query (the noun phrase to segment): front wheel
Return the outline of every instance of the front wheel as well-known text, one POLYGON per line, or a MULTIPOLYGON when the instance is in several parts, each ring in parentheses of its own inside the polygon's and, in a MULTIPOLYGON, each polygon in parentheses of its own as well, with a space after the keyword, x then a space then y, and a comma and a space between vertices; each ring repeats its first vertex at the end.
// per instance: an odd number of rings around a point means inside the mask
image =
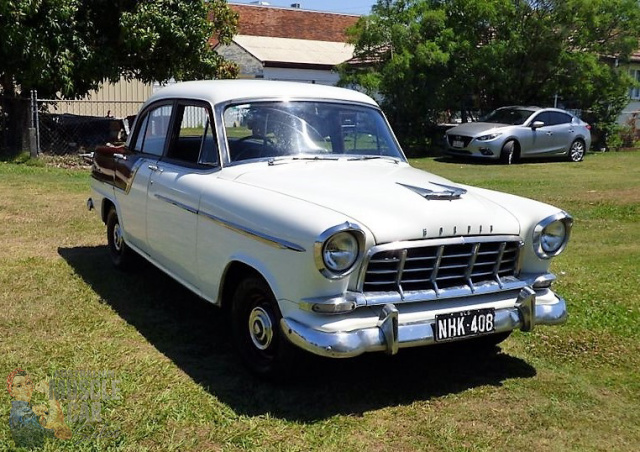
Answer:
POLYGON ((583 160, 585 153, 585 144, 582 140, 578 139, 571 144, 568 154, 568 160, 575 162, 579 162, 583 160))
POLYGON ((518 158, 517 150, 515 141, 511 140, 505 143, 502 148, 501 153, 500 160, 501 158, 502 163, 510 165, 517 162, 518 158))
POLYGON ((295 349, 281 333, 279 324, 281 316, 276 300, 266 282, 258 276, 249 276, 240 282, 233 295, 231 313, 234 345, 240 354, 243 362, 249 370, 261 376, 271 378, 282 376, 286 378, 286 373, 293 370, 292 363, 295 349))
POLYGON ((130 263, 132 258, 132 253, 124 240, 123 233, 123 229, 120 222, 115 208, 112 207, 107 216, 107 237, 109 252, 113 265, 117 268, 122 269, 126 268, 130 263))

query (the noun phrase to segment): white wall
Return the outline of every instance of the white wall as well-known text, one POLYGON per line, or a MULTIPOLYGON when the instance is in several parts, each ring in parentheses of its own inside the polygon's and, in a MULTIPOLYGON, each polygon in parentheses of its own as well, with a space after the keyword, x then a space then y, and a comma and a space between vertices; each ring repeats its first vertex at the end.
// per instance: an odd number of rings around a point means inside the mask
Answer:
POLYGON ((315 83, 325 85, 336 85, 339 79, 339 73, 327 70, 292 69, 286 68, 276 68, 264 67, 264 79, 271 80, 293 81, 297 81, 309 83, 315 83))

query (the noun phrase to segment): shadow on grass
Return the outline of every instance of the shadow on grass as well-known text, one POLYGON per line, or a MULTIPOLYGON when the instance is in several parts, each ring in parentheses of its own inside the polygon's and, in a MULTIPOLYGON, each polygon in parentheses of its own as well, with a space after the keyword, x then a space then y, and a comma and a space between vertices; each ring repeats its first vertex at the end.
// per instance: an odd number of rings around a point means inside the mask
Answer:
POLYGON ((265 414, 294 421, 310 422, 336 415, 359 415, 381 407, 410 404, 418 400, 426 400, 484 385, 500 386, 506 379, 534 377, 536 370, 523 360, 499 352, 498 348, 490 353, 467 350, 459 345, 402 350, 395 357, 377 353, 346 360, 336 360, 305 356, 299 366, 301 370, 295 380, 286 384, 273 384, 256 378, 244 370, 229 341, 229 330, 222 311, 201 299, 141 259, 136 269, 125 273, 115 270, 110 263, 106 246, 95 247, 60 248, 59 253, 89 286, 126 321, 137 329, 158 351, 168 357, 195 381, 239 414, 252 416, 265 414))

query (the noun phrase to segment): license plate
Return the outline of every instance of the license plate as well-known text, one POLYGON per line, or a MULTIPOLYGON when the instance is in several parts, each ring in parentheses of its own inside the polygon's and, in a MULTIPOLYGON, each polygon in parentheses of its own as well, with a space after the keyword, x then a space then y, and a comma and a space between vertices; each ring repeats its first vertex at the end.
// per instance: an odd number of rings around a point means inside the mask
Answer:
POLYGON ((481 335, 494 332, 495 328, 494 322, 495 318, 495 310, 491 308, 484 309, 472 310, 446 314, 436 315, 435 332, 435 341, 440 342, 455 340, 461 338, 481 335))
POLYGON ((464 143, 463 141, 455 140, 452 142, 452 146, 457 148, 461 148, 464 147, 464 143))

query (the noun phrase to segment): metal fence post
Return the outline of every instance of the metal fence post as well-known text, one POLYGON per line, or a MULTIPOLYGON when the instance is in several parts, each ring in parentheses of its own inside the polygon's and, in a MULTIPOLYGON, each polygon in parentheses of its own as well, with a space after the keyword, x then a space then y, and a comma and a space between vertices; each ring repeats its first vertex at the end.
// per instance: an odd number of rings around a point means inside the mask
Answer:
POLYGON ((37 128, 38 122, 37 94, 37 90, 31 90, 31 101, 30 105, 31 121, 29 129, 29 144, 30 156, 33 158, 37 158, 39 154, 39 148, 37 128))

